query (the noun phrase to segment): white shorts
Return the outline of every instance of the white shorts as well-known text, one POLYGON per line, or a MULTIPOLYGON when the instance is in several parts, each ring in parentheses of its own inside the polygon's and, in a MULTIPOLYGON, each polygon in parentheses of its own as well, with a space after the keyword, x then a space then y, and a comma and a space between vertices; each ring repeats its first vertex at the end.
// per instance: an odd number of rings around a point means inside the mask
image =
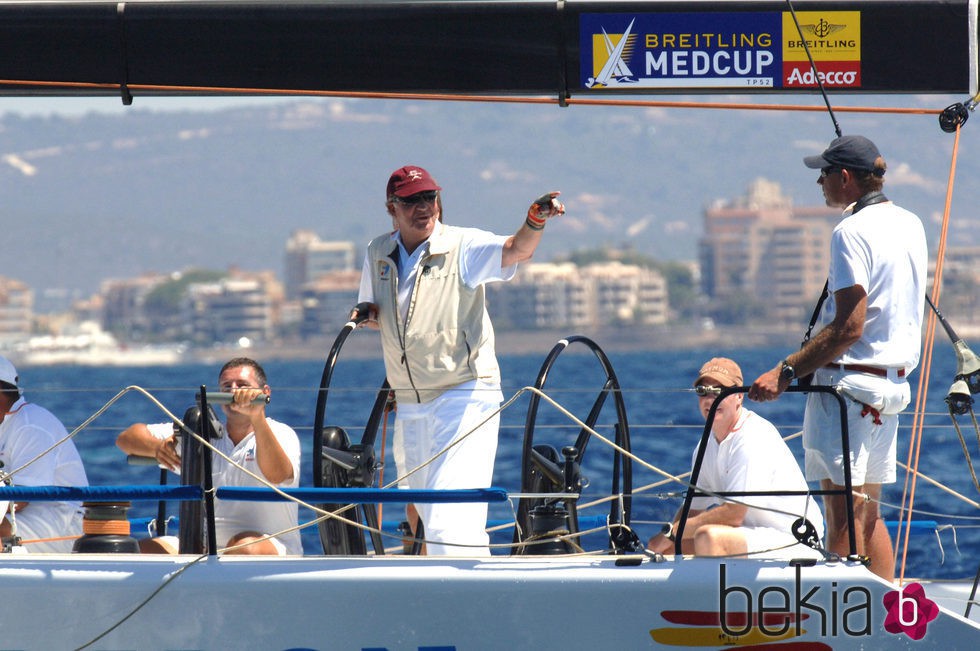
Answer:
MULTIPOLYGON (((892 483, 896 482, 896 455, 898 414, 880 414, 881 424, 876 424, 872 414, 861 415, 864 405, 845 395, 843 397, 846 407, 850 456, 851 486, 892 483)), ((809 393, 804 417, 803 442, 805 453, 805 475, 808 482, 828 479, 837 486, 844 486, 843 458, 839 403, 835 397, 826 393, 809 393)), ((816 371, 814 384, 836 386, 841 376, 840 372, 823 369, 816 371)))

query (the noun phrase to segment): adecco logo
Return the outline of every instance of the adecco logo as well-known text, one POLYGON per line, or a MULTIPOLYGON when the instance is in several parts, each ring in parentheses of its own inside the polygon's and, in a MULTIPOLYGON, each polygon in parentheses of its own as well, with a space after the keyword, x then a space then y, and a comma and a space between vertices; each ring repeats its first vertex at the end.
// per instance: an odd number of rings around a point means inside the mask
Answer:
POLYGON ((817 87, 817 79, 824 85, 830 87, 861 87, 860 71, 856 64, 847 63, 834 65, 834 68, 830 68, 827 63, 819 63, 818 66, 824 69, 818 70, 816 77, 808 64, 784 64, 784 87, 817 87))

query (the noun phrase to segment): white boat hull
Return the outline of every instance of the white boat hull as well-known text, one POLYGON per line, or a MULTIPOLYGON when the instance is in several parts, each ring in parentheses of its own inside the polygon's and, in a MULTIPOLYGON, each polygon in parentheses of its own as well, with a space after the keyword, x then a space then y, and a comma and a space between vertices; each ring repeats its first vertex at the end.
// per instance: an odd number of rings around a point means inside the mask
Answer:
POLYGON ((5 596, 0 614, 3 648, 34 649, 78 648, 105 634, 89 647, 97 649, 443 649, 628 649, 745 646, 762 649, 975 649, 980 641, 980 626, 942 608, 919 640, 886 630, 885 595, 894 589, 859 565, 840 563, 797 568, 778 561, 687 559, 617 567, 615 558, 513 557, 474 559, 313 557, 257 560, 246 557, 207 558, 116 555, 52 556, 7 555, 0 559, 0 588, 5 596), (746 626, 745 612, 754 617, 767 611, 761 626, 746 626), (718 613, 724 611, 728 625, 719 627, 718 613))

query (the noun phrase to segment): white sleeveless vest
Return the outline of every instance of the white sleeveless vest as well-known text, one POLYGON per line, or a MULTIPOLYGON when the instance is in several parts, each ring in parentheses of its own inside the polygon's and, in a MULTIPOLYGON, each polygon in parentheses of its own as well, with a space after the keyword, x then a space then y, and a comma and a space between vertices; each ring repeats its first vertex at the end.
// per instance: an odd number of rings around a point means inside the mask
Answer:
POLYGON ((403 324, 397 304, 398 272, 393 257, 398 243, 388 234, 375 238, 368 246, 373 294, 377 305, 387 376, 390 385, 395 391, 397 401, 408 403, 429 402, 448 389, 475 378, 499 384, 500 372, 494 353, 494 333, 486 308, 484 287, 470 288, 462 282, 459 255, 463 233, 461 229, 440 224, 429 239, 429 249, 421 261, 407 313, 407 320, 403 324))

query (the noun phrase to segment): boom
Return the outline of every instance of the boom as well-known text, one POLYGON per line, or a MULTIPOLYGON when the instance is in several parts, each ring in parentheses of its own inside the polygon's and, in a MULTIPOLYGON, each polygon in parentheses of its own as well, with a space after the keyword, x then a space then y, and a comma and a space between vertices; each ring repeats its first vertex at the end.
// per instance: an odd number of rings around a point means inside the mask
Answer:
POLYGON ((574 95, 741 92, 811 92, 818 88, 799 34, 803 33, 825 87, 836 92, 977 93, 977 0, 845 1, 810 0, 790 3, 771 1, 506 1, 452 0, 442 1, 220 0, 96 2, 0 2, 0 94, 121 94, 125 101, 138 94, 390 93, 540 95, 568 98, 574 95), (593 83, 604 68, 618 71, 609 84, 593 83), (629 44, 617 45, 633 21, 629 44))

